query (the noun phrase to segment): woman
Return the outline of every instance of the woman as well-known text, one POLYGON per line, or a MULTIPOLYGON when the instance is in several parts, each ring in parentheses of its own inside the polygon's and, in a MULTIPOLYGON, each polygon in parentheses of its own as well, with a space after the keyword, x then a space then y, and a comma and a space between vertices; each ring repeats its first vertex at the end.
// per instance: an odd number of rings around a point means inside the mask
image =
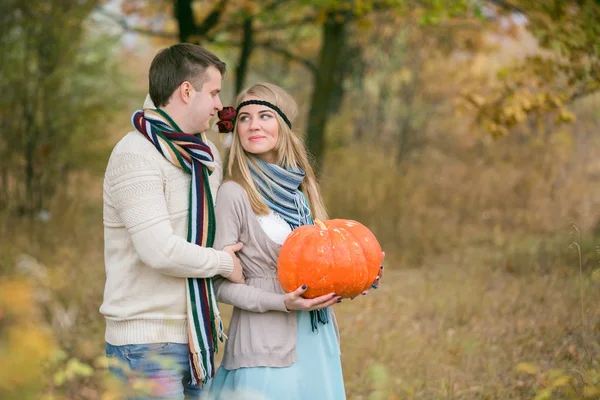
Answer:
POLYGON ((303 143, 292 130, 292 122, 297 114, 297 105, 289 94, 277 86, 270 84, 256 84, 241 93, 236 100, 237 112, 228 168, 228 178, 218 192, 215 210, 217 225, 214 246, 219 249, 225 246, 242 242, 244 247, 237 254, 243 267, 246 284, 236 284, 223 279, 215 280, 217 300, 234 305, 223 361, 212 382, 210 392, 212 399, 255 398, 274 400, 285 399, 345 399, 337 326, 331 307, 342 299, 333 293, 313 299, 305 299, 300 296, 308 288, 304 285, 294 292, 285 294, 277 279, 277 261, 281 244, 294 228, 304 224, 311 224, 313 217, 325 220, 327 216, 311 166, 303 143))

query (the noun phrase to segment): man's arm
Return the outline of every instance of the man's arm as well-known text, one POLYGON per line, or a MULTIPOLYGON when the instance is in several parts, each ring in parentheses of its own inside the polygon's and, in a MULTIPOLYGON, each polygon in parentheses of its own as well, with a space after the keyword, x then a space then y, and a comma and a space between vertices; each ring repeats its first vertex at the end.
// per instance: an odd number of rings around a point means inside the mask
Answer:
POLYGON ((232 256, 225 252, 203 247, 190 243, 186 239, 174 234, 170 220, 164 193, 161 171, 141 154, 120 154, 107 171, 107 178, 109 194, 115 208, 127 230, 137 254, 142 262, 148 266, 168 275, 180 277, 191 277, 204 278, 219 275, 228 276, 232 273, 234 264, 232 256))

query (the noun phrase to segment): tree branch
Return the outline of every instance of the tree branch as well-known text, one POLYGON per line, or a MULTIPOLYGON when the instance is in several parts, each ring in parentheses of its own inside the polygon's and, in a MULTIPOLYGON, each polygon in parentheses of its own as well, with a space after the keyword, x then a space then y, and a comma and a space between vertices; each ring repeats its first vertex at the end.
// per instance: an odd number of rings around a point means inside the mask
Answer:
POLYGON ((522 16, 526 16, 526 13, 520 8, 506 1, 502 0, 486 0, 490 3, 494 4, 499 7, 507 11, 517 12, 518 13, 524 15, 522 16))
POLYGON ((209 15, 204 19, 201 25, 196 28, 194 35, 204 36, 207 33, 219 23, 220 18, 224 12, 227 4, 228 0, 221 0, 213 9, 209 15))
POLYGON ((269 4, 265 5, 264 8, 267 11, 272 11, 281 5, 285 3, 285 0, 274 0, 269 4))
POLYGON ((569 98, 567 102, 572 103, 580 99, 588 96, 598 92, 600 91, 600 87, 593 87, 588 83, 586 84, 585 84, 579 89, 572 94, 569 98))
POLYGON ((287 50, 288 49, 283 48, 272 42, 268 42, 256 43, 255 46, 256 46, 280 55, 289 60, 297 62, 303 65, 311 71, 311 72, 316 73, 317 69, 316 65, 311 61, 294 54, 287 50))
POLYGON ((192 0, 174 0, 175 18, 177 19, 180 30, 179 38, 180 42, 190 42, 199 43, 202 39, 210 41, 212 38, 208 34, 214 27, 218 25, 227 5, 228 0, 221 0, 216 4, 212 10, 204 19, 200 24, 196 24, 191 6, 192 0))
MULTIPOLYGON (((311 71, 311 72, 316 73, 317 69, 316 65, 311 61, 294 54, 272 42, 266 41, 268 42, 258 42, 253 44, 254 47, 259 47, 263 49, 282 56, 287 59, 301 64, 311 71)), ((242 46, 242 43, 238 41, 218 40, 212 40, 211 42, 217 45, 224 46, 238 47, 242 46)))
POLYGON ((117 24, 126 32, 136 33, 145 35, 150 36, 158 37, 176 39, 178 34, 172 32, 160 31, 144 28, 135 27, 128 24, 125 18, 121 17, 110 12, 102 8, 98 8, 94 11, 110 19, 117 24))
MULTIPOLYGON (((277 23, 261 27, 262 28, 255 28, 256 33, 268 32, 272 32, 278 30, 282 30, 302 25, 316 22, 317 18, 313 15, 311 16, 307 16, 301 19, 277 23)), ((243 29, 243 23, 236 22, 236 23, 229 24, 222 26, 221 31, 231 31, 241 29, 243 29)))

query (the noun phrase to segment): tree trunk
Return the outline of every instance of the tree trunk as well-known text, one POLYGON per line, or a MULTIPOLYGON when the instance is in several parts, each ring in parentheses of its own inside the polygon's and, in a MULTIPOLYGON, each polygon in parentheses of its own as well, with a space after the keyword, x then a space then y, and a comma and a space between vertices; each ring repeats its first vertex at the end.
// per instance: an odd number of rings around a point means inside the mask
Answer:
POLYGON ((346 20, 338 12, 332 11, 328 13, 327 20, 323 27, 323 40, 321 48, 318 67, 313 79, 313 91, 311 101, 311 108, 309 112, 307 134, 308 148, 315 158, 317 174, 324 158, 325 146, 325 139, 324 135, 329 111, 331 106, 332 95, 336 90, 335 85, 341 85, 341 80, 336 80, 335 75, 338 71, 341 55, 344 49, 346 20))
POLYGON ((187 41, 190 36, 194 33, 196 29, 195 25, 194 16, 191 3, 192 3, 192 0, 174 0, 174 11, 175 17, 178 22, 179 30, 179 42, 183 43, 187 41))
POLYGON ((37 134, 35 126, 35 118, 32 104, 28 102, 28 103, 24 105, 24 113, 26 129, 24 152, 25 164, 25 190, 23 202, 21 205, 24 213, 29 214, 34 208, 35 189, 34 163, 35 141, 37 134))
POLYGON ((251 16, 244 19, 243 30, 243 40, 237 67, 236 70, 236 75, 235 96, 242 90, 247 73, 249 60, 253 49, 253 25, 252 27, 253 20, 251 16))
POLYGON ((201 23, 197 24, 194 17, 192 6, 192 0, 173 0, 174 10, 174 15, 177 21, 179 28, 179 43, 188 42, 198 44, 203 40, 205 40, 210 31, 218 25, 221 17, 225 10, 228 0, 221 0, 214 6, 212 10, 204 19, 201 23))

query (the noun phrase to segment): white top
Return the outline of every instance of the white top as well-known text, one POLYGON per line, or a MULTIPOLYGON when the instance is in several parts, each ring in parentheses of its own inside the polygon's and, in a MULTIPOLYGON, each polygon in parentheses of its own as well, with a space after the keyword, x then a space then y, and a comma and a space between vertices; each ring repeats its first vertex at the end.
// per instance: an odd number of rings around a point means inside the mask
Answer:
MULTIPOLYGON (((190 182, 191 176, 165 159, 141 133, 133 130, 123 137, 115 147, 110 157, 105 175, 103 190, 104 251, 106 278, 103 303, 99 309, 107 321, 105 340, 112 345, 138 344, 171 342, 178 343, 187 343, 186 294, 186 277, 211 277, 215 275, 229 276, 233 270, 233 260, 227 253, 210 248, 204 248, 187 241, 190 182)), ((213 201, 222 180, 222 169, 220 156, 215 146, 209 141, 217 166, 209 178, 213 201)))
POLYGON ((268 237, 274 242, 281 245, 292 231, 291 227, 289 225, 280 215, 271 210, 270 214, 266 215, 255 215, 259 222, 261 227, 268 237))

